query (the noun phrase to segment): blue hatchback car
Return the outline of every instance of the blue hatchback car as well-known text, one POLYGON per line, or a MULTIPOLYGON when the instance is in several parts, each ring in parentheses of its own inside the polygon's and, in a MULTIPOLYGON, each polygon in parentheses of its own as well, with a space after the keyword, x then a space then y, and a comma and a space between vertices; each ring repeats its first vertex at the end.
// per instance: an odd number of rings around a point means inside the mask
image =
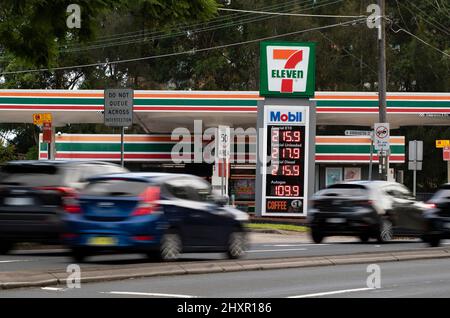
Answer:
POLYGON ((249 219, 247 214, 225 204, 223 198, 213 195, 210 184, 198 176, 162 173, 124 173, 91 178, 85 188, 77 198, 70 198, 64 202, 66 211, 64 240, 71 249, 73 257, 76 261, 80 262, 90 255, 107 252, 143 252, 151 259, 176 260, 181 252, 226 252, 230 258, 237 258, 244 255, 247 244, 247 238, 244 222, 249 219))

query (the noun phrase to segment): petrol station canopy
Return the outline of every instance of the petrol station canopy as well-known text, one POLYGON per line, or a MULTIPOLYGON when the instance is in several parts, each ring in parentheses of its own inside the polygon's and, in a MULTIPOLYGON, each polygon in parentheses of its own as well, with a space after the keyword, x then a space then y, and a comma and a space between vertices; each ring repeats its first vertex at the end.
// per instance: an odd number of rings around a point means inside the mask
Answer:
MULTIPOLYGON (((257 106, 259 101, 265 100, 255 91, 170 91, 136 90, 134 94, 134 122, 144 127, 148 133, 168 132, 177 127, 193 128, 193 120, 203 120, 203 128, 216 126, 220 124, 244 128, 256 126, 257 106)), ((55 127, 81 123, 103 123, 104 90, 0 90, 0 123, 32 123, 34 113, 52 113, 53 123, 55 127)), ((317 104, 317 125, 369 126, 378 121, 378 94, 373 92, 321 92, 316 92, 314 99, 317 104)), ((392 93, 387 93, 387 115, 392 128, 415 125, 450 125, 450 93, 392 93)))

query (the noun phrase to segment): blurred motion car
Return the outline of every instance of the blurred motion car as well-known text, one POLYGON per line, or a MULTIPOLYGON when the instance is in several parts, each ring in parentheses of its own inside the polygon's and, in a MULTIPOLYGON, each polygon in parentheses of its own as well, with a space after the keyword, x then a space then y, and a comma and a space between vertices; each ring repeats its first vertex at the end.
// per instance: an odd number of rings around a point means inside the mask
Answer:
POLYGON ((375 238, 381 243, 390 241, 394 235, 403 236, 422 237, 426 227, 424 212, 428 209, 425 203, 417 201, 405 186, 396 182, 378 181, 354 181, 335 184, 318 192, 313 196, 308 213, 308 222, 311 229, 311 237, 315 243, 320 243, 326 236, 357 236, 362 242, 366 242, 371 238, 375 238))
POLYGON ((450 183, 441 186, 431 198, 427 202, 428 206, 428 210, 425 214, 425 218, 427 222, 427 227, 425 235, 425 241, 429 243, 430 246, 435 247, 440 245, 441 240, 446 239, 450 239, 450 183))
POLYGON ((65 202, 74 196, 86 183, 87 178, 95 175, 117 173, 129 171, 120 166, 110 163, 101 162, 55 161, 12 161, 4 165, 0 169, 0 254, 6 254, 12 249, 15 243, 22 242, 37 242, 51 244, 60 242, 60 235, 62 231, 62 215, 73 208, 65 202))
POLYGON ((248 218, 247 214, 225 204, 227 200, 211 192, 211 185, 200 177, 184 174, 156 173, 130 173, 124 174, 91 178, 70 211, 65 218, 68 232, 64 235, 66 244, 71 248, 73 257, 76 261, 81 262, 88 256, 107 252, 137 252, 146 254, 149 259, 167 261, 176 260, 181 253, 196 252, 226 252, 229 258, 238 258, 244 255, 247 244, 246 230, 244 225, 248 218))

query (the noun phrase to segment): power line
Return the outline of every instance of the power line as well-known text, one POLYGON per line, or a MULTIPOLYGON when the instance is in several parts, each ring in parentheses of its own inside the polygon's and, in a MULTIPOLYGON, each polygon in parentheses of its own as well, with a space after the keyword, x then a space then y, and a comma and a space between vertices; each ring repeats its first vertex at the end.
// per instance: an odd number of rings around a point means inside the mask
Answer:
POLYGON ((402 31, 415 38, 424 44, 430 47, 448 57, 450 57, 450 54, 449 54, 444 51, 443 51, 429 43, 422 39, 416 35, 404 29, 397 25, 399 28, 398 30, 394 30, 391 25, 391 30, 395 33, 402 31))
POLYGON ((320 30, 340 26, 345 26, 359 23, 366 20, 365 18, 363 19, 357 19, 349 21, 313 28, 297 31, 276 35, 261 38, 239 42, 205 48, 199 49, 194 49, 187 51, 178 52, 144 57, 123 60, 111 61, 107 61, 99 63, 94 63, 82 65, 67 66, 63 67, 58 67, 50 69, 49 68, 33 69, 17 71, 6 72, 0 73, 0 75, 19 74, 24 73, 39 72, 61 70, 90 67, 104 65, 110 65, 131 62, 154 59, 166 57, 170 57, 182 55, 186 55, 191 54, 230 47, 248 44, 266 40, 288 36, 295 35, 312 31, 320 30))
MULTIPOLYGON (((88 42, 93 44, 96 43, 114 40, 128 38, 140 37, 148 35, 163 34, 163 36, 165 32, 176 31, 180 28, 188 29, 199 26, 210 27, 215 23, 222 22, 226 20, 237 18, 243 18, 247 16, 251 16, 253 14, 247 14, 238 13, 225 16, 221 16, 213 19, 207 22, 196 23, 188 25, 184 24, 180 24, 176 25, 169 29, 164 31, 150 31, 142 30, 131 32, 113 35, 107 37, 101 38, 99 40, 88 42)), ((302 1, 294 0, 295 1, 290 1, 280 4, 269 6, 263 8, 272 9, 278 9, 283 7, 286 8, 291 7, 302 4, 306 4, 310 1, 306 0, 302 1)), ((74 44, 69 44, 69 46, 78 44, 80 43, 72 43, 74 44)))
MULTIPOLYGON (((400 3, 403 7, 407 9, 412 15, 417 15, 420 17, 427 23, 439 30, 442 31, 448 35, 450 35, 450 33, 446 28, 441 25, 440 26, 426 19, 423 14, 424 14, 424 11, 423 11, 419 8, 415 6, 420 12, 420 13, 415 12, 412 10, 407 6, 402 3, 400 3)), ((433 21, 437 22, 433 19, 433 21)))
POLYGON ((367 17, 363 15, 356 16, 352 15, 353 16, 345 15, 331 15, 309 14, 288 13, 278 12, 258 11, 250 10, 232 9, 228 8, 218 8, 218 10, 222 11, 241 12, 270 15, 289 16, 307 17, 328 18, 354 18, 367 17))
MULTIPOLYGON (((192 34, 224 28, 250 23, 271 19, 273 17, 251 17, 243 20, 235 21, 221 24, 217 25, 207 26, 202 28, 183 31, 179 31, 171 34, 162 34, 153 36, 149 38, 142 38, 146 36, 143 32, 142 34, 131 37, 137 37, 137 39, 132 39, 119 42, 112 42, 101 44, 95 44, 90 46, 84 47, 80 46, 77 48, 72 48, 62 49, 61 52, 75 52, 88 50, 95 49, 107 48, 108 47, 125 45, 162 39, 177 37, 187 35, 188 32, 192 34)), ((319 5, 315 5, 304 8, 300 11, 321 7, 340 2, 344 0, 337 0, 332 2, 324 3, 319 5)), ((117 40, 121 40, 121 37, 118 37, 117 40)), ((95 41, 89 43, 96 43, 95 41)))

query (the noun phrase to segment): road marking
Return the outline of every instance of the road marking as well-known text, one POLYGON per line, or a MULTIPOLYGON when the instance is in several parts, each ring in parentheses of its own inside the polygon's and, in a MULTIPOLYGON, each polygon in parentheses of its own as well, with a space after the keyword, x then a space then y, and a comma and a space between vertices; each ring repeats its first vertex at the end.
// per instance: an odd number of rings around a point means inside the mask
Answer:
POLYGON ((374 290, 374 288, 359 288, 355 289, 351 289, 341 290, 326 292, 317 293, 300 295, 286 297, 289 298, 301 298, 318 297, 322 296, 339 294, 355 292, 363 291, 374 290))
POLYGON ((41 287, 42 290, 51 291, 64 291, 64 288, 48 287, 41 287))
POLYGON ((4 261, 0 261, 0 263, 7 263, 22 262, 26 262, 30 260, 2 260, 4 261))
POLYGON ((129 292, 115 291, 111 291, 109 292, 101 292, 99 293, 108 294, 126 295, 143 296, 149 296, 162 297, 181 298, 195 298, 198 296, 187 295, 175 294, 155 293, 135 292, 129 292))
POLYGON ((310 246, 318 246, 331 245, 329 244, 320 244, 306 243, 304 244, 271 244, 262 245, 268 247, 270 246, 277 247, 291 247, 310 246))
POLYGON ((279 249, 261 250, 248 250, 245 252, 252 253, 271 252, 277 252, 294 251, 303 251, 308 250, 305 248, 300 248, 296 249, 279 249))

